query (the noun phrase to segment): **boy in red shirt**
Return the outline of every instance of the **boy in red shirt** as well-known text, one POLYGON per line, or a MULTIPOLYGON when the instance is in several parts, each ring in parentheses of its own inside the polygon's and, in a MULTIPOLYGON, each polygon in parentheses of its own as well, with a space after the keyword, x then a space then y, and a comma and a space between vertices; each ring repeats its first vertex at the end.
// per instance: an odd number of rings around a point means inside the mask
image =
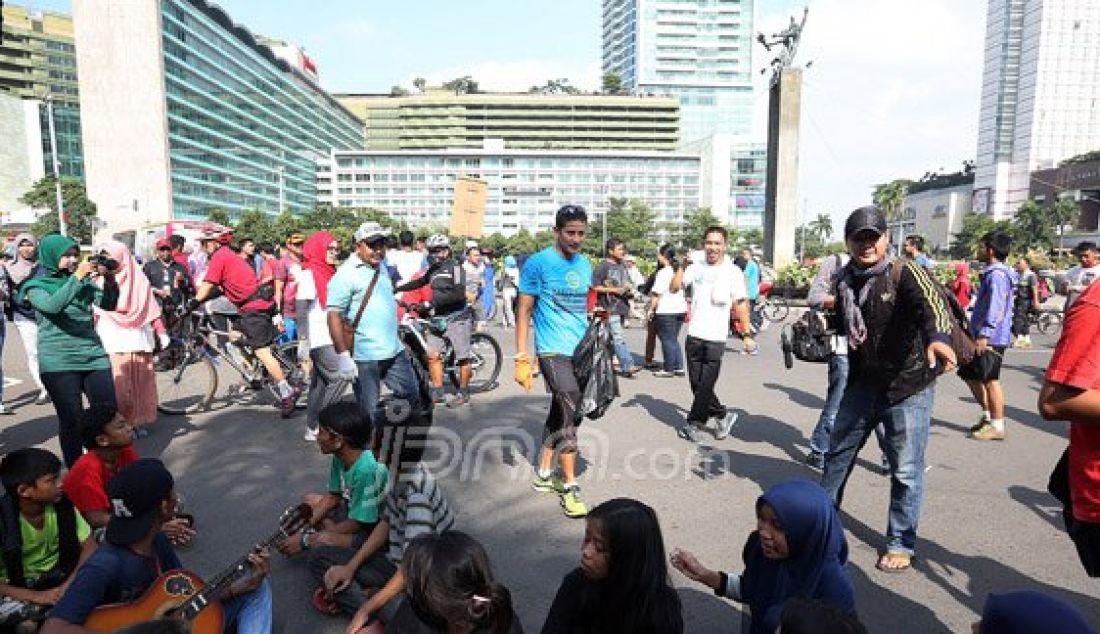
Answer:
POLYGON ((1068 478, 1070 503, 1063 513, 1068 533, 1075 544, 1081 561, 1090 577, 1100 577, 1100 346, 1095 344, 1100 336, 1100 285, 1093 284, 1074 302, 1067 315, 1062 334, 1047 370, 1044 384, 1040 392, 1038 404, 1040 414, 1047 420, 1066 420, 1070 422, 1070 438, 1068 452, 1068 478))
MULTIPOLYGON (((81 437, 87 452, 80 457, 69 471, 63 483, 64 492, 98 535, 110 520, 110 505, 107 494, 107 483, 125 467, 139 459, 132 446, 133 430, 129 423, 121 416, 113 404, 94 404, 85 412, 81 427, 81 437)), ((174 544, 181 545, 189 542, 195 533, 190 527, 191 522, 185 515, 164 524, 164 533, 174 544)))

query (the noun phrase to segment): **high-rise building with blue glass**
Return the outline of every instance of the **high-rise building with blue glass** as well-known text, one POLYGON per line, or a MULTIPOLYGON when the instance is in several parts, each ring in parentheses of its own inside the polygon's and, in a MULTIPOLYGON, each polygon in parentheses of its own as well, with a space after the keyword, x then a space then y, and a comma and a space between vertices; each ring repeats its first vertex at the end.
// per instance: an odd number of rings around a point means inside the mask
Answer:
POLYGON ((665 94, 678 96, 681 104, 681 143, 686 145, 715 134, 746 134, 751 131, 753 103, 752 66, 753 0, 603 0, 602 71, 618 73, 628 90, 636 94, 665 94))
POLYGON ((316 204, 316 163, 330 152, 363 147, 363 123, 322 89, 311 75, 281 59, 223 11, 204 0, 133 0, 122 3, 74 0, 74 14, 88 191, 110 234, 176 218, 201 218, 217 207, 235 215, 248 210, 305 212, 316 204))

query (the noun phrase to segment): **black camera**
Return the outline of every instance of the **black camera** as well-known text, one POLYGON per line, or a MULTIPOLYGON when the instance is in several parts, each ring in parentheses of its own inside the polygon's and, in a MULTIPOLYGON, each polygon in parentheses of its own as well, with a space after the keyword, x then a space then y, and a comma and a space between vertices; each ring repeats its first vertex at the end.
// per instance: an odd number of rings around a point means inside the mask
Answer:
POLYGON ((109 272, 114 272, 118 270, 119 266, 118 261, 113 259, 106 255, 102 254, 98 254, 90 257, 88 261, 98 267, 103 267, 109 272))

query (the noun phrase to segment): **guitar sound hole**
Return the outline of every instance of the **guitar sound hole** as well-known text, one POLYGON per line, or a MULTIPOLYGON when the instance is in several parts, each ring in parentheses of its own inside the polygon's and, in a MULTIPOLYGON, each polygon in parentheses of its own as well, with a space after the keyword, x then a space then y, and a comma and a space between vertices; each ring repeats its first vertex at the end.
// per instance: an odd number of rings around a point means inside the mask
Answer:
POLYGON ((194 592, 194 588, 191 582, 188 578, 181 576, 175 576, 166 580, 165 585, 165 591, 170 595, 174 596, 189 595, 194 592))

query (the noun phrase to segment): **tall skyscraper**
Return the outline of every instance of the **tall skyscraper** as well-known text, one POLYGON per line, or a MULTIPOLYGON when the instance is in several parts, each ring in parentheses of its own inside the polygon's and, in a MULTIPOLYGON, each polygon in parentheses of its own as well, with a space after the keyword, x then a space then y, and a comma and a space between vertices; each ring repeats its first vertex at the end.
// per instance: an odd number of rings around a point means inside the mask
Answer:
POLYGON ((752 61, 753 0, 603 0, 603 71, 619 74, 628 90, 636 94, 666 94, 678 96, 681 104, 681 144, 686 145, 715 134, 746 134, 751 131, 753 106, 752 61))
POLYGON ((973 203, 974 210, 1000 219, 1011 217, 1028 196, 1030 171, 1050 168, 1066 158, 1100 148, 1100 49, 1100 4, 1095 0, 988 0, 985 55, 973 203))

